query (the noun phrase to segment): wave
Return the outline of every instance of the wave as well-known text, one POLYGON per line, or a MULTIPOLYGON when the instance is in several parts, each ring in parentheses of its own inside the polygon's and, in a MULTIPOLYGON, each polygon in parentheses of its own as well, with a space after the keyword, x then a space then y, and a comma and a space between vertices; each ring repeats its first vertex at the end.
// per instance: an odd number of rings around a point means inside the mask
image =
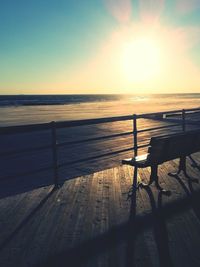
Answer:
POLYGON ((23 106, 54 105, 61 105, 76 104, 103 101, 101 102, 108 101, 114 101, 119 100, 122 98, 118 95, 1 95, 0 98, 0 106, 23 106))
POLYGON ((164 100, 168 103, 173 100, 179 101, 181 100, 185 101, 186 100, 196 100, 200 99, 200 94, 196 94, 192 93, 193 94, 166 94, 144 95, 124 95, 110 94, 94 95, 96 94, 88 95, 0 95, 0 107, 15 106, 33 106, 56 105, 64 105, 96 102, 119 101, 138 102, 157 100, 159 102, 164 100))

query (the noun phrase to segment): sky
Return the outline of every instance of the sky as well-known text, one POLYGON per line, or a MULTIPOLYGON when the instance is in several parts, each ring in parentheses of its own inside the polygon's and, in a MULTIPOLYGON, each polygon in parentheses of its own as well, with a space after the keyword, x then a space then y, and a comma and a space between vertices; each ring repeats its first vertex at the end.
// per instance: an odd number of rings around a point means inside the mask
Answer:
POLYGON ((83 0, 0 0, 0 94, 75 94, 152 93, 187 93, 191 92, 200 93, 200 0, 83 0))

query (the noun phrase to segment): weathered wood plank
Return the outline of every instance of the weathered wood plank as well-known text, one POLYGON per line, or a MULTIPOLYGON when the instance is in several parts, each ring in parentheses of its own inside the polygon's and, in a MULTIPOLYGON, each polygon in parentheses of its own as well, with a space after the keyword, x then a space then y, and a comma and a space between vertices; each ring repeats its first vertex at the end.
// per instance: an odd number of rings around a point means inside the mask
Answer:
MULTIPOLYGON (((127 200, 129 191, 132 187, 134 170, 129 166, 120 166, 77 178, 64 183, 62 187, 50 194, 50 187, 38 189, 0 199, 0 213, 2 220, 0 224, 4 229, 0 237, 1 243, 24 221, 21 227, 0 252, 0 265, 5 267, 22 266, 82 266, 92 267, 101 266, 133 266, 199 266, 200 228, 200 184, 193 183, 189 185, 187 178, 182 175, 176 179, 168 176, 168 172, 178 168, 178 159, 161 165, 158 172, 162 186, 172 191, 171 197, 161 195, 153 185, 147 190, 143 189, 130 193, 127 200)), ((138 180, 149 181, 150 170, 148 168, 138 170, 138 180)), ((190 161, 187 161, 187 171, 193 177, 200 178, 200 170, 191 167, 190 161)), ((194 158, 199 163, 199 153, 195 153, 194 158)))

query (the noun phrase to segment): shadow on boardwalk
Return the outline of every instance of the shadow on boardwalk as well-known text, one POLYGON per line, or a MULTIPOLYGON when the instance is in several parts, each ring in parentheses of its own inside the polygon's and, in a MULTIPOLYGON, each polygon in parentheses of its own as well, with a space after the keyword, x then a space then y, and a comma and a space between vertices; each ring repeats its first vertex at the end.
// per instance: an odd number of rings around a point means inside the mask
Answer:
POLYGON ((174 177, 178 183, 179 183, 185 192, 188 198, 188 200, 195 214, 199 221, 200 221, 200 205, 199 200, 200 202, 200 198, 199 194, 196 193, 194 189, 193 184, 190 179, 189 181, 188 179, 188 188, 187 186, 181 178, 178 175, 174 177))
POLYGON ((15 237, 29 222, 35 216, 37 216, 37 214, 42 208, 49 198, 53 195, 56 190, 56 189, 54 186, 50 191, 40 202, 30 213, 28 216, 24 218, 21 222, 15 229, 0 245, 0 251, 4 249, 15 237))
POLYGON ((162 206, 162 199, 163 195, 160 191, 158 195, 157 207, 156 208, 156 203, 152 192, 150 188, 148 188, 150 187, 146 188, 147 194, 148 194, 152 209, 152 216, 153 230, 156 243, 157 247, 160 265, 162 267, 173 267, 173 265, 170 254, 169 247, 169 241, 165 219, 166 214, 164 212, 162 206))
MULTIPOLYGON (((107 231, 99 235, 60 252, 54 256, 50 256, 48 259, 37 266, 61 267, 66 265, 71 267, 90 266, 95 266, 90 264, 90 260, 97 258, 103 254, 118 248, 120 245, 125 244, 124 249, 124 253, 125 257, 123 266, 130 267, 135 266, 136 262, 135 255, 135 248, 137 236, 146 229, 153 228, 153 236, 156 244, 160 267, 174 267, 170 253, 168 233, 165 220, 190 207, 194 208, 195 210, 200 210, 200 191, 196 192, 192 191, 192 185, 190 185, 191 190, 190 194, 186 198, 177 200, 176 202, 172 202, 165 205, 162 204, 163 196, 160 192, 157 196, 158 198, 156 201, 152 192, 151 188, 146 188, 146 193, 149 199, 152 211, 152 213, 136 216, 136 198, 137 192, 136 188, 137 180, 136 181, 137 174, 137 170, 135 169, 132 189, 128 197, 131 202, 130 204, 129 217, 128 221, 117 226, 111 228, 107 231), (193 200, 195 200, 195 208, 193 205, 193 200)), ((115 261, 110 263, 108 266, 118 266, 115 261)), ((151 262, 149 266, 151 266, 151 262)))

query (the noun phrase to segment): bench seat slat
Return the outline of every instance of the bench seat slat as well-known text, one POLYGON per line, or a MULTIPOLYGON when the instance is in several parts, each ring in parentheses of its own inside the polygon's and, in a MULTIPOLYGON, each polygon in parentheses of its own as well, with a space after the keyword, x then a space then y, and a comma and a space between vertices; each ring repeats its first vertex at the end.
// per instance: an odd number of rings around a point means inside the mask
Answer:
POLYGON ((145 154, 131 158, 126 159, 122 160, 122 164, 125 164, 137 167, 143 168, 147 167, 149 163, 148 161, 149 153, 148 153, 146 154, 145 154))

